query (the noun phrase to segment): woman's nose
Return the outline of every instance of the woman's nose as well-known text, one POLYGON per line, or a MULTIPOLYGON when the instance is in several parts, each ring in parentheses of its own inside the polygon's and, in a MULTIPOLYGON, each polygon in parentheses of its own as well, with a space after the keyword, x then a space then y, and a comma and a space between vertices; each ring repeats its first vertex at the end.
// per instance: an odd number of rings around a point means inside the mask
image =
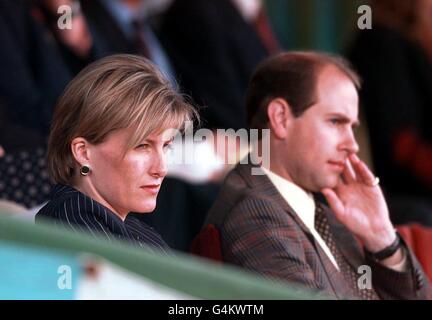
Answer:
POLYGON ((166 176, 167 172, 166 157, 163 151, 161 152, 155 152, 155 155, 152 160, 152 164, 150 167, 150 174, 153 176, 158 177, 162 177, 162 178, 166 176))

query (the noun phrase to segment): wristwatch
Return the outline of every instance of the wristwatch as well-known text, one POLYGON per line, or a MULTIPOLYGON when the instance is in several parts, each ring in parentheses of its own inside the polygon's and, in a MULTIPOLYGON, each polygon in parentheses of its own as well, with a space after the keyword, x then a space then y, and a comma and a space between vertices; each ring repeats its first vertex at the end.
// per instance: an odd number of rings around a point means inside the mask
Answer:
POLYGON ((369 257, 375 260, 380 261, 384 260, 392 256, 401 246, 401 238, 398 232, 396 232, 396 238, 392 244, 385 248, 377 252, 373 253, 365 249, 365 254, 369 257))

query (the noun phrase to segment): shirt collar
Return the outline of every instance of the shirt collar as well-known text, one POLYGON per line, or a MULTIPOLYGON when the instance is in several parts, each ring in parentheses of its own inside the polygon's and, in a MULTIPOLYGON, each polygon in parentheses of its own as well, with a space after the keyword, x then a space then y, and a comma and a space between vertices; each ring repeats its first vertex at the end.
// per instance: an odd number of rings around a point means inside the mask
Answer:
POLYGON ((298 186, 262 166, 261 167, 271 181, 282 196, 287 202, 310 231, 314 237, 336 268, 336 269, 340 270, 335 258, 325 242, 320 235, 315 229, 315 209, 316 207, 313 195, 307 192, 298 186))
POLYGON ((315 202, 312 193, 307 192, 295 184, 280 176, 275 173, 264 167, 261 167, 264 172, 268 177, 285 200, 292 208, 302 221, 310 230, 314 229, 315 211, 315 202))

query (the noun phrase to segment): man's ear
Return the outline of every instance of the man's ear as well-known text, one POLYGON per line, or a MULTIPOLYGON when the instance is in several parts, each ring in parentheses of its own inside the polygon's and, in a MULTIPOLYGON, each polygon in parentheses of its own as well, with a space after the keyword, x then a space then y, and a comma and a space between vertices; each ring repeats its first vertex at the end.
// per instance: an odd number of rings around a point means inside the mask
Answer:
POLYGON ((268 105, 267 112, 268 117, 271 128, 275 136, 280 139, 284 139, 287 135, 287 129, 289 125, 291 120, 294 118, 292 114, 291 109, 288 103, 284 99, 280 98, 276 98, 271 101, 268 105))
POLYGON ((72 140, 71 145, 71 150, 73 155, 75 159, 80 165, 81 166, 90 164, 90 153, 89 146, 90 146, 89 142, 85 139, 81 137, 77 137, 72 140))

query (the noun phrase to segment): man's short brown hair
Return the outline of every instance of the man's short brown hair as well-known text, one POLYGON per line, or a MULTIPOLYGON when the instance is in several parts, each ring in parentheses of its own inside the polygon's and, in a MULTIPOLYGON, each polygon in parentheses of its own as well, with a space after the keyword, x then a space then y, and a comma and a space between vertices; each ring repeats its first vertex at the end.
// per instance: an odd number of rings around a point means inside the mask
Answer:
POLYGON ((345 59, 325 53, 311 52, 286 52, 274 56, 267 59, 260 64, 255 71, 250 80, 246 94, 246 101, 247 121, 250 129, 263 129, 268 127, 268 123, 267 108, 269 103, 276 98, 283 98, 289 105, 294 116, 297 117, 301 116, 305 110, 312 106, 316 101, 316 84, 319 73, 324 67, 332 65, 336 67, 350 79, 359 90, 360 86, 360 78, 345 59))
POLYGON ((154 132, 160 132, 165 129, 173 128, 181 130, 187 120, 198 119, 195 109, 185 101, 183 96, 175 90, 154 64, 148 60, 138 56, 123 54, 118 54, 101 59, 91 64, 81 71, 69 84, 57 103, 53 117, 49 139, 47 159, 49 172, 55 182, 70 185, 77 165, 71 149, 71 141, 77 137, 82 137, 92 144, 101 144, 112 131, 128 128, 133 128, 134 132, 130 138, 127 148, 130 148, 154 132))

